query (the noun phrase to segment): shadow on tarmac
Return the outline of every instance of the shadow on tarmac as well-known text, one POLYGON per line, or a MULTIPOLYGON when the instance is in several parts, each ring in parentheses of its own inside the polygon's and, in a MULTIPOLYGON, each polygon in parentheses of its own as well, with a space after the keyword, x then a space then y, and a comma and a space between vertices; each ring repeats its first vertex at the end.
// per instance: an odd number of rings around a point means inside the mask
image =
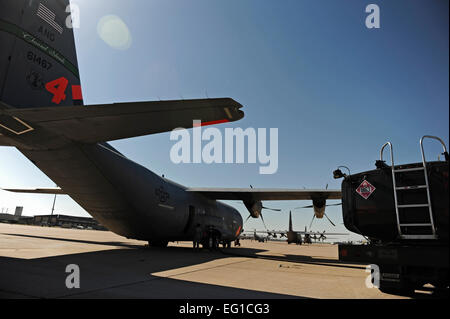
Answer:
POLYGON ((310 256, 298 255, 286 255, 282 256, 276 255, 277 256, 269 255, 262 255, 258 254, 263 250, 258 250, 246 248, 240 248, 236 249, 223 249, 224 254, 235 256, 273 260, 283 262, 297 263, 304 264, 311 264, 323 266, 334 267, 350 268, 357 269, 365 269, 367 265, 359 263, 342 262, 336 259, 319 258, 315 258, 310 256))
MULTIPOLYGON (((140 245, 134 245, 121 242, 107 242, 5 233, 3 235, 97 245, 113 246, 123 248, 34 259, 27 259, 0 257, 0 298, 135 298, 168 299, 294 299, 302 297, 192 282, 154 275, 155 273, 203 264, 218 259, 230 257, 242 257, 255 258, 302 264, 312 264, 321 266, 365 269, 365 264, 344 263, 335 259, 315 258, 310 256, 296 255, 275 256, 259 254, 268 250, 241 247, 210 252, 206 249, 194 253, 191 247, 150 248, 140 245), (74 263, 80 267, 80 289, 68 289, 65 284, 67 276, 66 266, 74 263)), ((416 293, 412 298, 431 299, 438 297, 428 294, 416 293)), ((186 273, 195 271, 190 268, 186 273)), ((177 276, 183 273, 177 272, 177 276)))
MULTIPOLYGON (((362 270, 366 268, 367 264, 361 263, 355 263, 346 261, 342 262, 336 259, 316 258, 310 256, 298 255, 286 255, 282 256, 276 255, 259 255, 264 250, 258 250, 246 248, 241 248, 237 249, 223 249, 222 252, 227 255, 272 260, 284 262, 303 264, 311 264, 321 266, 360 269, 362 270)), ((412 294, 406 296, 416 299, 447 299, 449 296, 449 289, 439 290, 430 289, 425 287, 423 289, 417 290, 412 294)))
MULTIPOLYGON (((32 259, 27 259, 0 257, 0 298, 140 298, 165 299, 281 299, 301 297, 207 284, 192 282, 154 275, 155 273, 208 263, 213 260, 228 258, 219 252, 211 252, 205 249, 195 254, 191 248, 179 247, 153 248, 117 242, 102 242, 16 234, 3 234, 6 235, 58 241, 121 247, 115 249, 32 259), (80 289, 67 289, 66 280, 70 273, 66 273, 66 266, 73 264, 78 265, 80 270, 80 289)), ((191 268, 186 270, 186 274, 197 270, 191 268)), ((262 250, 254 250, 254 255, 262 250)), ((200 270, 209 269, 207 265, 200 270)), ((218 266, 211 264, 211 269, 218 266)), ((177 275, 183 274, 182 269, 177 275)))

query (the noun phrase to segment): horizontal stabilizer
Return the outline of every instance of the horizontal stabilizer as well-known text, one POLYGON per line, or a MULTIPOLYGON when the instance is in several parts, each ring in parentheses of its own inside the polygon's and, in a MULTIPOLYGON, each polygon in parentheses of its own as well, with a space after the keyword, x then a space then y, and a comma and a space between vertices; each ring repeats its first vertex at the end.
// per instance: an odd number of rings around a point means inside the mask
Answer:
POLYGON ((60 195, 66 195, 66 194, 62 189, 58 188, 39 188, 37 189, 2 189, 5 191, 17 193, 37 194, 41 194, 60 195))
POLYGON ((102 105, 80 106, 44 107, 36 108, 11 108, 7 106, 0 109, 0 115, 4 114, 21 120, 31 126, 36 125, 49 130, 59 135, 63 135, 72 140, 85 143, 94 143, 103 142, 171 131, 178 128, 193 128, 193 120, 200 120, 203 125, 210 125, 236 121, 243 118, 244 114, 240 109, 242 105, 230 98, 214 99, 184 100, 122 103, 102 105))
POLYGON ((277 189, 259 189, 253 188, 249 189, 233 188, 191 188, 186 191, 201 194, 211 199, 218 200, 222 200, 263 201, 272 201, 295 200, 309 200, 319 198, 334 200, 332 199, 341 199, 342 195, 341 190, 321 190, 277 189))

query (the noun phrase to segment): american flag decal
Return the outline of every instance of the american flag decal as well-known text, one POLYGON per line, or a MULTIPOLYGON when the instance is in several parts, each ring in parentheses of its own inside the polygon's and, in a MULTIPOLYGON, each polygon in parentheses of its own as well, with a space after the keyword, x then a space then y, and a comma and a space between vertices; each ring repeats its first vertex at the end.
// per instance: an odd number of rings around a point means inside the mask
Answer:
POLYGON ((39 17, 46 22, 58 32, 61 34, 63 33, 63 28, 57 23, 55 21, 56 14, 54 13, 44 5, 41 3, 39 3, 38 11, 37 12, 37 16, 39 17))

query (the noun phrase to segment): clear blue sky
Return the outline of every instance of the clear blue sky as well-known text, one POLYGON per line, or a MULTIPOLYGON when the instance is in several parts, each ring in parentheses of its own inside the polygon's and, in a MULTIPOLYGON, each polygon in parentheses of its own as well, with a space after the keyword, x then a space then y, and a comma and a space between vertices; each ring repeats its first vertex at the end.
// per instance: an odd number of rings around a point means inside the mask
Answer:
MULTIPOLYGON (((332 171, 339 165, 349 166, 352 172, 372 169, 382 144, 388 140, 393 142, 397 163, 420 161, 418 140, 422 135, 430 134, 442 137, 448 145, 449 125, 449 82, 448 1, 383 1, 285 0, 281 1, 245 0, 219 1, 215 0, 176 1, 160 0, 76 0, 81 10, 81 28, 75 32, 84 97, 87 104, 168 99, 213 97, 231 97, 243 104, 246 116, 242 121, 221 127, 279 128, 279 169, 276 175, 258 175, 258 165, 193 164, 177 165, 170 163, 169 152, 174 143, 169 140, 169 133, 120 141, 111 143, 126 155, 150 169, 184 185, 195 187, 232 187, 309 188, 340 188, 340 181, 332 180, 332 171), (102 16, 118 15, 126 24, 133 39, 127 50, 112 49, 97 35, 97 25, 102 16), (365 26, 365 7, 372 2, 378 4, 381 11, 381 28, 368 30, 365 26)), ((16 187, 30 187, 55 186, 16 150, 0 147, 0 166, 1 186, 16 187)), ((25 206, 25 215, 50 213, 52 197, 13 195, 0 191, 0 207, 25 206)), ((306 202, 278 202, 265 205, 284 208, 284 213, 265 212, 264 216, 269 228, 287 229, 289 208, 310 204, 306 202)), ((69 198, 59 197, 55 212, 76 215, 87 214, 69 198)), ((311 221, 312 210, 294 212, 294 228, 301 229, 311 221)), ((318 220, 312 228, 317 230, 344 231, 343 225, 333 228, 324 220, 318 220)), ((337 224, 342 222, 340 207, 328 209, 328 214, 337 224)), ((436 158, 440 149, 431 144, 426 149, 430 157, 436 158)), ((245 229, 264 228, 259 220, 250 220, 245 229)), ((236 204, 245 219, 248 215, 243 206, 236 204)))

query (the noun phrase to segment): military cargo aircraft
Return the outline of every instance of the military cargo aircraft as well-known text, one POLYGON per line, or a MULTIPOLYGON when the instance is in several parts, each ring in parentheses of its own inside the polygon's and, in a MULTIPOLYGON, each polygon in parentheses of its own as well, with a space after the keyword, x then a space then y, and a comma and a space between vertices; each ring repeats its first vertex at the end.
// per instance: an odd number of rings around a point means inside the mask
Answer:
MULTIPOLYGON (((9 191, 38 194, 63 194, 68 195, 99 222, 110 230, 125 237, 147 241, 153 246, 165 246, 171 241, 193 240, 195 227, 199 224, 206 229, 214 241, 228 244, 237 238, 243 230, 243 219, 236 209, 217 200, 242 200, 253 219, 261 217, 262 201, 271 200, 310 200, 321 205, 328 199, 341 199, 341 190, 236 189, 188 188, 158 175, 127 158, 107 142, 115 140, 166 132, 179 128, 193 128, 193 120, 200 120, 205 126, 237 121, 244 117, 241 104, 230 98, 122 103, 98 105, 84 105, 80 81, 73 30, 67 26, 69 0, 0 0, 0 146, 15 147, 54 182, 60 188, 52 189, 9 189, 9 191)), ((212 242, 210 237, 204 242, 212 242)))
POLYGON ((269 236, 271 235, 264 236, 258 235, 256 230, 252 231, 254 232, 243 232, 240 237, 240 239, 249 239, 257 241, 263 243, 269 240, 269 236))

